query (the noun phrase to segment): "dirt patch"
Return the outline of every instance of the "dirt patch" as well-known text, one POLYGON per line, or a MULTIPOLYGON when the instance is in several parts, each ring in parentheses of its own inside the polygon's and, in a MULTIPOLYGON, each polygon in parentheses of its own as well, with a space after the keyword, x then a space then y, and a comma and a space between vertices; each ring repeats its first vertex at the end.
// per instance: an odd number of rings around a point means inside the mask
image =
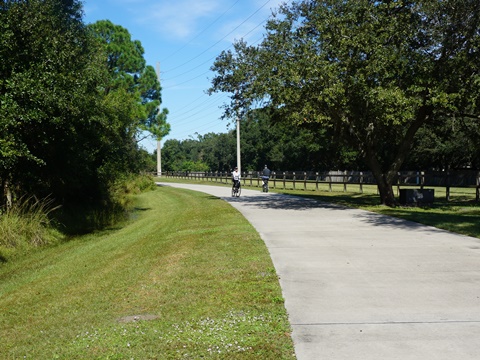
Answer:
POLYGON ((159 318, 159 316, 150 314, 145 314, 143 315, 138 315, 126 316, 118 319, 117 321, 121 323, 128 323, 142 321, 147 321, 154 320, 159 318))

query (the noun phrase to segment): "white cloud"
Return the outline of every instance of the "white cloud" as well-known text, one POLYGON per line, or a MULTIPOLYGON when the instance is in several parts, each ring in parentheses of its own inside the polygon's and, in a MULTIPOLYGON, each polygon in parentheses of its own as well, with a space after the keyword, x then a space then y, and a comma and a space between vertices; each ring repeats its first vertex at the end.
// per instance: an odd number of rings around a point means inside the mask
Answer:
POLYGON ((143 15, 141 21, 143 23, 149 23, 155 26, 161 33, 177 39, 186 39, 199 30, 198 27, 199 23, 206 18, 214 17, 223 4, 222 0, 166 0, 156 4, 152 4, 146 9, 141 10, 143 15))

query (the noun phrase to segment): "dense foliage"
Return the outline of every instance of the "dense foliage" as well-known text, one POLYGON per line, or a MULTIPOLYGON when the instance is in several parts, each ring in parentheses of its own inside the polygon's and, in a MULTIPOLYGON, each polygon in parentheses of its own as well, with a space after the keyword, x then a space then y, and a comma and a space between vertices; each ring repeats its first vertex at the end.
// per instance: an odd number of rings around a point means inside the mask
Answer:
POLYGON ((40 198, 48 196, 62 206, 106 206, 111 200, 113 186, 130 173, 137 173, 147 164, 148 155, 137 146, 139 131, 148 130, 157 138, 167 134, 166 110, 160 111, 160 86, 152 66, 146 66, 140 42, 131 40, 128 31, 107 21, 87 26, 82 22, 82 6, 80 0, 5 0, 0 5, 0 179, 6 196, 1 196, 0 207, 25 195, 40 198))
MULTIPOLYGON (((257 171, 262 169, 266 163, 274 171, 289 170, 309 170, 354 169, 361 168, 361 162, 357 152, 342 143, 335 133, 311 124, 309 126, 293 127, 281 122, 277 123, 269 111, 259 110, 253 110, 241 122, 240 129, 242 165, 242 169, 246 171, 257 171)), ((164 145, 162 154, 164 169, 168 171, 230 171, 236 164, 236 129, 227 133, 219 134, 210 133, 203 136, 199 135, 197 139, 177 140, 167 140, 164 145)))
POLYGON ((389 205, 395 204, 392 186, 414 143, 419 129, 448 121, 452 118, 478 119, 480 86, 480 4, 477 0, 415 1, 330 0, 326 1, 303 0, 282 6, 277 14, 267 24, 265 38, 259 46, 249 46, 243 41, 235 42, 234 51, 225 51, 217 59, 212 69, 217 73, 212 82, 211 92, 220 91, 232 93, 232 100, 224 115, 228 117, 246 111, 253 106, 267 106, 276 110, 276 116, 292 126, 300 124, 317 124, 326 129, 331 129, 360 153, 377 180, 382 202, 389 205))

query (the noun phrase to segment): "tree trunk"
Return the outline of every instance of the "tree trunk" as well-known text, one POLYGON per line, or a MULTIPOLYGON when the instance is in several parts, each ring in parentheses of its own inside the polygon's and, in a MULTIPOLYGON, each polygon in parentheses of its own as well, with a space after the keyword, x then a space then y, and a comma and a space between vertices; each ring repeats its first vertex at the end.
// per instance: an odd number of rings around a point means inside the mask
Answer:
POLYGON ((366 161, 377 183, 378 188, 380 197, 381 204, 392 207, 396 207, 396 202, 393 190, 393 182, 396 178, 391 173, 383 174, 380 164, 372 152, 367 152, 367 156, 366 161))
POLYGON ((393 207, 397 205, 393 189, 394 182, 396 181, 398 172, 399 172, 413 143, 414 137, 418 130, 427 120, 430 116, 432 109, 430 106, 422 106, 418 111, 415 119, 410 125, 406 131, 403 139, 399 144, 396 155, 393 161, 389 166, 387 171, 384 171, 377 157, 379 155, 374 147, 373 143, 367 143, 365 148, 366 162, 372 172, 377 184, 380 196, 381 204, 393 207))
POLYGON ((396 207, 397 203, 393 189, 393 183, 388 181, 382 175, 381 179, 376 179, 377 181, 379 193, 380 194, 381 204, 384 205, 391 207, 396 207))

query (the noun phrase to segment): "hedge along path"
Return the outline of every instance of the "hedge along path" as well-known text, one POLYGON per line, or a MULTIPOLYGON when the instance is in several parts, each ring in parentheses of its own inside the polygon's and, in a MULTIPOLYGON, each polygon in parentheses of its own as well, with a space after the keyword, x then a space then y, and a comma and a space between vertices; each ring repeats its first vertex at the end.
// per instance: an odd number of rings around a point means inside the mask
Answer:
POLYGON ((165 187, 137 196, 136 210, 126 224, 103 232, 74 239, 58 246, 42 250, 11 263, 0 265, 0 358, 109 358, 198 358, 240 358, 285 359, 295 357, 289 327, 278 280, 266 246, 251 225, 237 211, 224 201, 203 193, 165 187))

